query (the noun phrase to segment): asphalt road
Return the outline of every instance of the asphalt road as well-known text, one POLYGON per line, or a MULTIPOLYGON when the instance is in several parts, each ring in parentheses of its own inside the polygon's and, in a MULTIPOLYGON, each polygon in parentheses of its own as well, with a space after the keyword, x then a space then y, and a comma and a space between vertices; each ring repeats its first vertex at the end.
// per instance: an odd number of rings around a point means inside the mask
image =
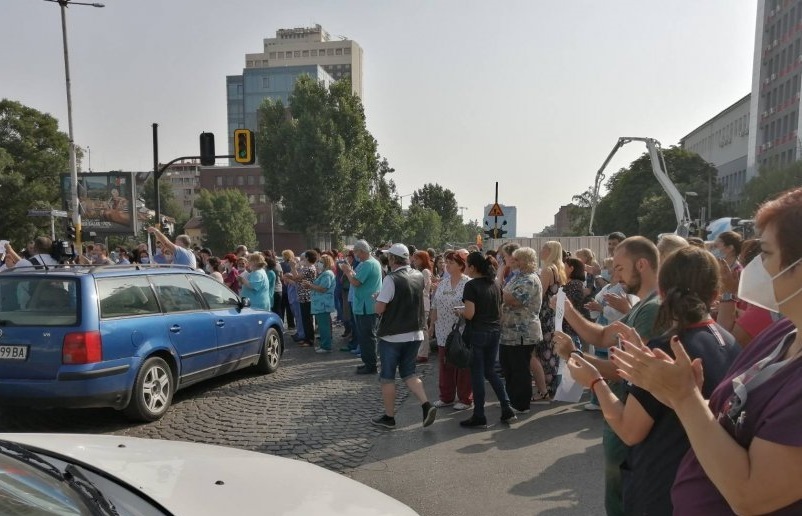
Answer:
MULTIPOLYGON (((113 410, 61 410, 5 409, 0 412, 0 432, 59 432, 106 433, 140 437, 181 440, 231 446, 311 462, 363 482, 406 503, 423 515, 598 515, 602 514, 603 463, 601 447, 601 415, 581 410, 581 405, 555 404, 537 407, 508 427, 498 423, 499 408, 489 388, 487 414, 491 427, 485 430, 465 430, 457 423, 471 414, 442 408, 433 426, 422 429, 420 406, 398 381, 398 428, 392 431, 371 426, 368 419, 382 412, 378 377, 354 375, 355 367, 362 362, 347 353, 315 354, 312 349, 295 347, 290 338, 279 371, 268 376, 239 372, 179 391, 163 420, 147 424, 132 424, 113 410)), ((437 399, 437 365, 434 361, 418 367, 431 400, 437 399)))

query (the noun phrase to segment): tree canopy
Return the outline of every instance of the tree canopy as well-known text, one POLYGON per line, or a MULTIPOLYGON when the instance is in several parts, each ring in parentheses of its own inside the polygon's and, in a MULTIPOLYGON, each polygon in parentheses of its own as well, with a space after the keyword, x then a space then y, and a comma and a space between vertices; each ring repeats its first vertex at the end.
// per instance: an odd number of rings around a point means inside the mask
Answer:
MULTIPOLYGON (((676 221, 671 202, 654 176, 649 155, 645 152, 627 168, 622 169, 610 176, 605 185, 608 191, 597 205, 593 229, 595 234, 604 234, 619 230, 628 235, 641 235, 654 239, 661 233, 675 231, 676 221)), ((707 205, 708 184, 712 184, 712 209, 715 214, 722 214, 721 188, 716 179, 717 169, 696 154, 673 146, 663 151, 667 173, 681 194, 694 191, 699 196, 687 198, 692 219, 699 216, 700 208, 707 205)), ((576 197, 584 202, 586 192, 576 197)), ((587 227, 573 229, 587 233, 587 227)), ((589 210, 589 207, 577 206, 581 210, 589 210)))
POLYGON ((0 197, 3 201, 3 216, 0 220, 0 238, 10 239, 17 250, 25 246, 26 242, 39 234, 49 235, 49 229, 44 230, 44 219, 34 219, 27 217, 27 210, 37 208, 62 209, 59 175, 69 171, 69 137, 58 130, 58 122, 53 116, 4 98, 0 103, 0 197))
POLYGON ((797 161, 785 168, 761 168, 758 175, 754 177, 745 185, 738 211, 738 215, 743 218, 752 218, 757 209, 762 203, 775 197, 781 193, 792 188, 802 186, 802 162, 797 161))
POLYGON ((248 203, 246 196, 239 190, 233 188, 213 191, 201 190, 199 198, 195 202, 195 207, 200 210, 206 235, 203 243, 214 252, 220 254, 231 251, 241 244, 253 248, 257 247, 257 241, 254 229, 256 222, 256 215, 248 203))
POLYGON ((376 141, 367 130, 361 100, 353 94, 349 81, 338 81, 327 88, 308 76, 302 76, 297 81, 286 108, 281 101, 267 99, 259 109, 259 127, 257 133, 258 158, 266 179, 266 193, 272 201, 281 201, 284 206, 282 217, 288 228, 304 233, 308 237, 318 232, 330 233, 337 238, 344 234, 355 234, 364 229, 367 222, 358 217, 371 197, 371 187, 375 186, 380 169, 376 141))

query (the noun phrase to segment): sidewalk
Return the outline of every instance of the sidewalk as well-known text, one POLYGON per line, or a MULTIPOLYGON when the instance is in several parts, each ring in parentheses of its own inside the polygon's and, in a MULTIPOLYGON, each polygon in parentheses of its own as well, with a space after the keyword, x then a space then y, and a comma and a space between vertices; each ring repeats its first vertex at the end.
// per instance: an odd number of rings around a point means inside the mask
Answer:
MULTIPOLYGON (((384 432, 377 440, 363 465, 347 475, 400 500, 424 516, 479 515, 603 515, 603 460, 601 442, 602 417, 600 413, 581 410, 585 400, 577 404, 533 405, 531 413, 518 415, 519 420, 508 426, 499 423, 500 407, 488 384, 486 411, 490 428, 479 430, 462 429, 457 422, 470 416, 471 410, 458 412, 449 407, 439 410, 436 422, 425 430, 421 426, 421 408, 414 396, 408 395, 397 409, 397 429, 384 432)), ((437 355, 431 355, 429 364, 418 365, 430 401, 437 399, 437 355)), ((381 407, 376 406, 376 414, 381 413, 381 407)))

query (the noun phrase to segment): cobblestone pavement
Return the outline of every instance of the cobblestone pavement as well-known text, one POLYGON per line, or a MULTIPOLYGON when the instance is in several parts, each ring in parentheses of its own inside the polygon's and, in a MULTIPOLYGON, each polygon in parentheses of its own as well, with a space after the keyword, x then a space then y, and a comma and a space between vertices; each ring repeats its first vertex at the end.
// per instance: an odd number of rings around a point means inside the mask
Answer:
MULTIPOLYGON (((369 455, 376 439, 384 431, 369 424, 369 418, 381 413, 381 401, 378 377, 374 375, 355 375, 355 367, 362 362, 349 353, 335 351, 329 354, 316 354, 312 348, 298 348, 287 335, 285 352, 277 373, 262 376, 249 371, 238 372, 192 386, 176 394, 171 408, 161 420, 146 424, 129 423, 120 412, 109 409, 65 410, 3 409, 0 413, 0 432, 38 432, 103 433, 139 437, 189 441, 229 446, 307 461, 340 472, 360 466, 369 455)), ((398 381, 397 400, 400 404, 408 395, 407 389, 398 381)), ((430 364, 417 367, 422 377, 434 366, 430 364)), ((335 350, 342 344, 335 339, 335 350)))

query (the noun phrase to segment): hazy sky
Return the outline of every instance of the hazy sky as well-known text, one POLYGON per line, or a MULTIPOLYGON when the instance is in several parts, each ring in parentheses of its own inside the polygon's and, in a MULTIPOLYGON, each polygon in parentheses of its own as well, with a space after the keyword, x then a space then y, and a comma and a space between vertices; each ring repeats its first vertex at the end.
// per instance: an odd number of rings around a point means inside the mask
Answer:
MULTIPOLYGON (((619 136, 650 136, 669 146, 750 91, 757 0, 406 1, 354 0, 104 0, 105 9, 73 5, 67 14, 76 144, 90 147, 92 170, 152 170, 152 122, 159 123, 161 161, 198 153, 198 134, 203 131, 215 132, 219 155, 226 151, 226 75, 242 73, 245 53, 262 52, 263 38, 274 37, 277 29, 321 24, 333 37, 344 35, 364 48, 364 101, 368 126, 393 168, 401 196, 431 181, 453 190, 466 218, 481 218, 483 205, 492 203, 494 182, 499 181, 499 202, 518 207, 518 236, 530 236, 552 222, 559 207, 592 184, 595 174, 619 136)), ((41 0, 0 0, 0 95, 53 115, 68 131, 59 5, 41 0)), ((634 142, 618 153, 608 171, 626 166, 645 149, 634 142)))

